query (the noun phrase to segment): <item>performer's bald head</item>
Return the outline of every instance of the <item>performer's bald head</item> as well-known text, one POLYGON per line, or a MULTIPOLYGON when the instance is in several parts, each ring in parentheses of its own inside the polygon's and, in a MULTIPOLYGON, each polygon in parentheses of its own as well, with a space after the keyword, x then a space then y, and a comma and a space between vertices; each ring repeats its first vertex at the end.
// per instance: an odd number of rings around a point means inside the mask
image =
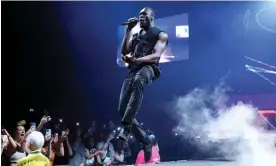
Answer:
POLYGON ((140 12, 140 14, 144 12, 151 16, 151 17, 155 17, 155 13, 153 9, 149 7, 147 7, 143 8, 140 12))
POLYGON ((153 21, 155 17, 155 13, 153 9, 148 7, 143 8, 140 12, 139 15, 140 24, 141 28, 149 28, 152 24, 153 21))

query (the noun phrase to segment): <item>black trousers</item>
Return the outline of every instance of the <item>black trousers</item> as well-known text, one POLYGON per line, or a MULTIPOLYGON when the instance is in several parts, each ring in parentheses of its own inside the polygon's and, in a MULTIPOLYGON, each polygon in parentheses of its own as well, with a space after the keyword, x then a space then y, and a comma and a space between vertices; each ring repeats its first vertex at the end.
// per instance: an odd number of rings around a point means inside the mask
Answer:
POLYGON ((135 118, 143 99, 143 92, 144 86, 151 83, 155 75, 154 76, 154 71, 152 67, 147 65, 145 66, 130 69, 128 74, 124 81, 122 86, 121 91, 119 102, 119 108, 118 108, 120 116, 121 116, 123 125, 127 125, 131 126, 132 133, 133 133, 136 139, 143 143, 145 143, 146 133, 145 133, 140 125, 135 118))

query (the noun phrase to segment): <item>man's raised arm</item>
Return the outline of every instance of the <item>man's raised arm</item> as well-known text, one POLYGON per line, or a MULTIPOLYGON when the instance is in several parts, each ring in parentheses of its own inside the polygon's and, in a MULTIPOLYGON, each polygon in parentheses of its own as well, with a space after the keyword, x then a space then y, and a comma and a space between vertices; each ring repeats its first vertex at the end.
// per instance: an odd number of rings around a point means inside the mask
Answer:
POLYGON ((131 31, 129 30, 127 30, 123 39, 121 47, 121 55, 123 56, 130 53, 131 39, 130 41, 131 37, 131 31))

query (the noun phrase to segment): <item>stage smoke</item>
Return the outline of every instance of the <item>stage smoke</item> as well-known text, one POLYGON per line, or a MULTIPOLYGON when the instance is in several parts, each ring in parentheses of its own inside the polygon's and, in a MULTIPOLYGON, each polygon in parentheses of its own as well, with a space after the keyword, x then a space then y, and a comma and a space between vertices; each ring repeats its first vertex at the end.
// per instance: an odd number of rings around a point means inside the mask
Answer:
POLYGON ((226 94, 226 90, 222 86, 218 86, 211 92, 203 89, 197 88, 182 97, 178 97, 174 102, 173 107, 174 115, 178 115, 175 117, 178 121, 178 125, 173 131, 181 134, 183 137, 196 138, 192 141, 197 144, 197 147, 208 150, 213 142, 224 142, 218 145, 218 153, 222 156, 231 156, 232 159, 236 160, 239 166, 274 166, 276 162, 275 142, 275 137, 269 134, 260 128, 253 124, 257 114, 257 109, 253 105, 240 102, 234 105, 228 106, 226 104, 228 97, 226 94), (224 137, 232 141, 221 141, 224 137))

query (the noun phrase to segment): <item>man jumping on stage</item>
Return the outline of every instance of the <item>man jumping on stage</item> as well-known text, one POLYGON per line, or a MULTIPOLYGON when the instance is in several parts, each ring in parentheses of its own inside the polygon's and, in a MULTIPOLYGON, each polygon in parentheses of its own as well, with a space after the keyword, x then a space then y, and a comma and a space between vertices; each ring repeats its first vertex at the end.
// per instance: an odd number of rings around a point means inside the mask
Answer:
POLYGON ((153 9, 149 8, 144 8, 140 11, 139 16, 140 32, 135 34, 131 30, 137 25, 138 21, 135 17, 128 20, 128 25, 121 49, 121 57, 128 65, 129 70, 128 74, 123 83, 120 96, 119 105, 119 112, 122 119, 123 127, 118 136, 122 140, 127 142, 131 132, 133 133, 137 140, 139 140, 143 146, 145 157, 146 162, 150 160, 152 153, 152 142, 151 138, 147 136, 135 118, 143 99, 143 89, 146 84, 150 84, 154 80, 158 78, 160 74, 160 70, 158 66, 161 55, 167 47, 168 41, 168 35, 163 31, 154 26, 154 19, 155 15, 153 9))

